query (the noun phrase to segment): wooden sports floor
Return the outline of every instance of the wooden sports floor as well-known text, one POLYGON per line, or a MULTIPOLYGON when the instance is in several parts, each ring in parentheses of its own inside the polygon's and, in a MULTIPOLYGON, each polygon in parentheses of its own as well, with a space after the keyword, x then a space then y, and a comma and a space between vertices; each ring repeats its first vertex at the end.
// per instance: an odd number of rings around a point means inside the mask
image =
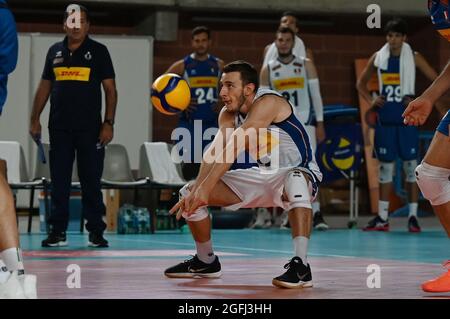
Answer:
POLYGON ((164 269, 188 258, 195 253, 195 247, 190 234, 178 231, 161 231, 151 235, 129 235, 105 234, 111 246, 105 249, 87 248, 87 234, 68 233, 69 246, 62 248, 40 248, 40 241, 45 238, 44 234, 21 234, 27 272, 38 275, 38 298, 79 298, 198 299, 267 299, 348 298, 352 299, 383 298, 450 298, 450 294, 430 294, 422 292, 419 285, 422 281, 436 277, 444 271, 440 264, 450 257, 450 241, 441 228, 424 229, 421 234, 411 234, 402 229, 397 229, 387 233, 367 233, 357 229, 339 229, 313 233, 309 248, 309 261, 312 266, 314 288, 287 290, 271 286, 271 279, 284 271, 283 266, 291 257, 292 245, 289 229, 251 230, 213 230, 214 247, 222 265, 222 279, 168 279, 163 274, 164 269), (376 284, 375 273, 379 274, 379 288, 368 288, 376 284), (79 269, 79 282, 74 276, 73 269, 79 269), (75 282, 79 283, 79 288, 73 288, 75 282))

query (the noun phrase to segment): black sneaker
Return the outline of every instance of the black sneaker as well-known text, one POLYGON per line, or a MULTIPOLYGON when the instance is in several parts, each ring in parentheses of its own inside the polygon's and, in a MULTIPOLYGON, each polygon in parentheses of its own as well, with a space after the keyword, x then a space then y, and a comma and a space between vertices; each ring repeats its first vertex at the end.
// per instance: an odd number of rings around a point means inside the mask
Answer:
POLYGON ((90 233, 89 234, 89 247, 98 247, 100 248, 109 247, 108 242, 103 236, 102 234, 92 232, 90 233))
POLYGON ((203 263, 196 255, 190 259, 176 265, 165 270, 164 275, 170 278, 193 278, 197 277, 206 278, 219 278, 221 275, 221 265, 217 256, 216 256, 214 261, 210 264, 203 263))
POLYGON ((328 224, 324 221, 323 217, 320 211, 316 213, 315 213, 313 217, 313 228, 316 230, 326 230, 329 228, 328 224))
POLYGON ((384 220, 379 216, 377 215, 376 217, 369 221, 369 222, 367 226, 362 229, 365 231, 389 231, 389 222, 384 220))
POLYGON ((300 258, 296 256, 291 259, 284 267, 287 271, 283 274, 273 279, 272 282, 273 285, 282 288, 306 288, 313 287, 311 270, 309 263, 306 267, 300 258))
POLYGON ((416 217, 414 216, 410 216, 408 220, 408 228, 409 232, 416 233, 417 233, 421 232, 421 228, 416 217))
POLYGON ((66 237, 66 233, 64 232, 57 232, 51 231, 46 239, 43 240, 41 244, 42 247, 60 247, 67 246, 68 244, 66 237))

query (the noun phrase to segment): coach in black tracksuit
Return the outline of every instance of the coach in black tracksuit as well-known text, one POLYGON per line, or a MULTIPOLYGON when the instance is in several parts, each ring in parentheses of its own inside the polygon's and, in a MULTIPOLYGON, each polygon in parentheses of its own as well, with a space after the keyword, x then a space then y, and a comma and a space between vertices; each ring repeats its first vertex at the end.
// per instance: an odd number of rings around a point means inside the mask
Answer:
POLYGON ((102 219, 105 210, 101 190, 101 179, 104 157, 104 146, 112 140, 115 110, 117 99, 114 70, 108 50, 105 46, 91 39, 87 35, 89 28, 89 18, 87 10, 80 5, 81 12, 78 26, 72 15, 63 23, 67 35, 63 41, 54 44, 48 51, 42 76, 34 101, 30 129, 30 134, 35 138, 40 137, 41 127, 39 118, 49 96, 51 106, 49 120, 50 150, 50 164, 52 191, 51 210, 49 219, 50 231, 48 238, 42 242, 42 246, 67 246, 66 233, 69 217, 69 203, 73 162, 76 154, 82 191, 83 216, 87 221, 86 227, 89 232, 89 245, 96 247, 108 247, 108 242, 102 237, 106 226, 102 219), (103 122, 101 116, 102 107, 101 94, 101 85, 104 89, 106 100, 105 117, 103 122))

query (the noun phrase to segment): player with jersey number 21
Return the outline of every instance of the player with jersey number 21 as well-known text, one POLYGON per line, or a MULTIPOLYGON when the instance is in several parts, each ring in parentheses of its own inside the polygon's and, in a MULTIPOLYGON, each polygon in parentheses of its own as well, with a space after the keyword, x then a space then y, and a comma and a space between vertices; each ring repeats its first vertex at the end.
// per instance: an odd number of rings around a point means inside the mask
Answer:
MULTIPOLYGON (((290 28, 282 25, 276 32, 275 46, 278 54, 277 58, 269 60, 267 64, 262 67, 260 74, 261 87, 273 89, 283 95, 294 107, 294 113, 303 125, 308 135, 311 145, 313 153, 316 153, 317 145, 325 140, 325 132, 323 120, 323 104, 320 91, 319 81, 316 68, 312 60, 306 57, 294 55, 295 32, 290 28)), ((317 230, 327 230, 328 226, 323 217, 320 211, 320 202, 316 199, 312 206, 313 208, 313 227, 317 230)))

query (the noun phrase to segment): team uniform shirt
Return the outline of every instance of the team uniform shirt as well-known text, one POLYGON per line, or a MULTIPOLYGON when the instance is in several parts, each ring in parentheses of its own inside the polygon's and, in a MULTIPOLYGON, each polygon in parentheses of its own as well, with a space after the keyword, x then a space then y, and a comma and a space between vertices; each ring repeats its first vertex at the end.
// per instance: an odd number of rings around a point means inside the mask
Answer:
MULTIPOLYGON (((289 205, 281 199, 287 174, 293 170, 299 170, 305 172, 310 178, 309 186, 312 200, 318 192, 318 184, 322 179, 322 174, 317 164, 309 142, 309 139, 303 126, 292 112, 290 116, 281 122, 275 123, 271 123, 267 129, 270 141, 265 158, 258 158, 258 162, 259 166, 246 169, 239 169, 227 172, 221 179, 226 184, 241 198, 242 202, 228 207, 233 210, 246 207, 280 207, 288 209, 289 205)), ((282 97, 282 95, 272 90, 263 89, 259 89, 253 101, 255 101, 266 95, 274 95, 282 97)), ((237 113, 235 120, 235 128, 239 127, 246 120, 246 115, 237 113)))
POLYGON ((450 136, 449 132, 450 124, 450 109, 442 119, 437 128, 437 131, 447 136, 450 136))
POLYGON ((268 64, 270 88, 282 94, 294 107, 294 113, 303 125, 309 137, 311 146, 314 153, 315 153, 317 146, 315 120, 313 105, 309 94, 308 81, 304 57, 295 57, 294 60, 289 63, 284 63, 279 60, 273 60, 268 64))
POLYGON ((51 106, 49 120, 49 129, 66 129, 85 130, 98 129, 101 125, 101 113, 102 103, 101 84, 104 79, 114 79, 115 75, 110 55, 105 45, 102 44, 87 37, 78 49, 71 53, 68 47, 68 40, 67 37, 61 42, 56 43, 49 48, 46 58, 46 62, 41 79, 52 81, 52 88, 50 100, 51 106))
POLYGON ((428 6, 431 19, 435 29, 445 38, 450 42, 450 14, 449 5, 448 1, 436 0, 429 0, 428 6))
POLYGON ((390 56, 388 63, 388 67, 385 71, 378 68, 378 75, 381 80, 381 95, 385 96, 385 103, 378 112, 378 123, 375 129, 375 155, 380 161, 389 162, 396 160, 399 157, 405 161, 416 159, 418 150, 419 140, 418 131, 417 127, 404 125, 402 115, 405 109, 405 107, 401 93, 400 76, 400 57, 396 56, 390 56))
MULTIPOLYGON (((191 89, 191 96, 197 100, 196 110, 190 114, 190 118, 193 120, 217 121, 218 114, 213 110, 218 100, 218 85, 221 74, 218 58, 217 58, 209 54, 207 60, 201 61, 194 59, 193 54, 192 54, 184 58, 184 65, 185 71, 183 77, 188 82, 191 89)), ((186 118, 185 112, 181 114, 182 118, 186 118)))
MULTIPOLYGON (((444 37, 450 42, 450 13, 448 1, 447 2, 436 0, 430 0, 429 3, 429 11, 431 19, 436 30, 444 37)), ((449 132, 450 118, 450 111, 448 111, 439 124, 436 130, 447 136, 450 136, 449 132)))
POLYGON ((389 125, 403 125, 403 119, 402 115, 405 108, 403 101, 403 95, 401 94, 400 77, 400 56, 390 56, 388 63, 388 67, 385 71, 378 68, 378 76, 381 80, 381 95, 385 96, 385 103, 382 108, 378 112, 378 116, 380 124, 389 125))
POLYGON ((204 61, 194 59, 194 54, 184 57, 184 72, 183 77, 189 84, 191 92, 191 97, 196 100, 195 110, 189 114, 189 119, 186 112, 182 112, 177 127, 187 129, 190 133, 190 138, 189 143, 180 137, 176 137, 173 142, 177 144, 179 155, 183 162, 192 163, 200 163, 204 151, 212 141, 218 129, 218 113, 214 111, 218 98, 218 85, 221 74, 218 58, 211 55, 204 61), (201 125, 201 130, 197 128, 199 125, 201 125))
POLYGON ((12 72, 16 67, 18 55, 18 42, 15 22, 13 16, 7 7, 5 0, 0 0, 0 71, 0 114, 2 113, 2 109, 6 101, 7 93, 7 88, 8 74, 12 72))
POLYGON ((308 88, 308 80, 304 57, 296 57, 289 63, 283 63, 278 59, 270 61, 268 65, 269 75, 269 80, 270 88, 278 92, 289 101, 294 108, 294 112, 295 114, 303 125, 312 125, 314 117, 313 114, 313 110, 308 88))

